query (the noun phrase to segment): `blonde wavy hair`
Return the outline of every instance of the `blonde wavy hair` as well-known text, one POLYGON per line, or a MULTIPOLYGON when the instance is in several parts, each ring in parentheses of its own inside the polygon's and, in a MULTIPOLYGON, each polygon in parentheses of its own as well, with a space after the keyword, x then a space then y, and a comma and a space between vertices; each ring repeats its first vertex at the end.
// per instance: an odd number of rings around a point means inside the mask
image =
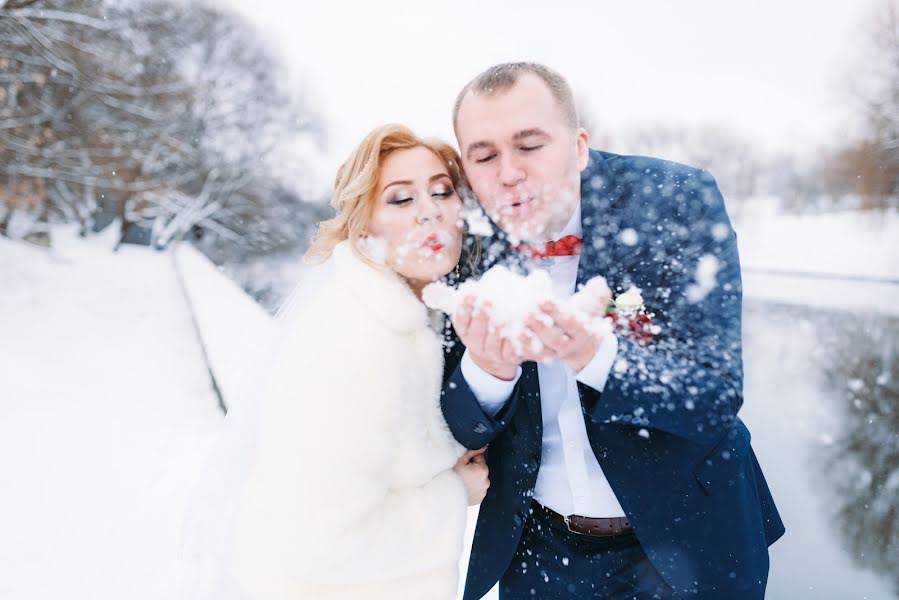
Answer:
MULTIPOLYGON (((357 253, 357 242, 363 238, 372 214, 381 163, 388 156, 397 150, 424 147, 435 153, 444 163, 454 186, 461 197, 462 190, 467 188, 458 153, 452 146, 440 140, 418 137, 407 127, 396 124, 388 124, 371 131, 338 170, 334 191, 330 204, 336 213, 334 217, 319 224, 317 232, 304 258, 305 264, 319 264, 328 259, 339 242, 349 239, 357 253)), ((360 253, 361 258, 368 259, 360 253)))

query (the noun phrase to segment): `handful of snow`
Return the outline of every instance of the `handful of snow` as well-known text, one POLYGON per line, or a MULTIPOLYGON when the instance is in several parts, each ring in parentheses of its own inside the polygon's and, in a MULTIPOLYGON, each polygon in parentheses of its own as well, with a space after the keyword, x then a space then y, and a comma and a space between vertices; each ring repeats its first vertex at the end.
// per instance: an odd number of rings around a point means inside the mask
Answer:
MULTIPOLYGON (((549 317, 541 311, 540 304, 550 300, 563 312, 573 315, 592 331, 599 335, 606 335, 612 328, 612 321, 606 316, 611 293, 605 279, 601 277, 593 277, 578 291, 567 299, 554 296, 550 275, 543 270, 536 270, 525 276, 514 272, 501 264, 491 268, 479 279, 466 281, 457 288, 453 288, 441 282, 431 283, 423 289, 422 299, 427 306, 453 316, 464 298, 470 295, 476 297, 476 307, 482 308, 485 302, 490 302, 490 322, 495 325, 504 325, 501 334, 517 346, 521 333, 531 333, 525 326, 525 321, 529 315, 533 315, 551 325, 549 317)), ((530 338, 536 342, 536 337, 531 334, 530 338)))

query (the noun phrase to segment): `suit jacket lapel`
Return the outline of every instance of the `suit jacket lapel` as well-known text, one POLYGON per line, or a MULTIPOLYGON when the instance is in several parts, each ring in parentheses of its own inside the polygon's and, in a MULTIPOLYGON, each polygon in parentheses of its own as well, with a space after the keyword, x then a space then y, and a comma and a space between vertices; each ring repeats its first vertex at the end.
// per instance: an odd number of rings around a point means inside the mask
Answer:
MULTIPOLYGON (((618 211, 619 207, 618 202, 624 191, 623 187, 617 182, 613 172, 599 151, 591 150, 588 166, 581 174, 581 213, 583 241, 577 276, 577 286, 582 285, 601 270, 610 266, 610 259, 614 244, 614 236, 609 233, 617 233, 617 227, 606 227, 619 217, 618 211)), ((609 283, 612 287, 610 274, 604 274, 610 279, 609 283)))

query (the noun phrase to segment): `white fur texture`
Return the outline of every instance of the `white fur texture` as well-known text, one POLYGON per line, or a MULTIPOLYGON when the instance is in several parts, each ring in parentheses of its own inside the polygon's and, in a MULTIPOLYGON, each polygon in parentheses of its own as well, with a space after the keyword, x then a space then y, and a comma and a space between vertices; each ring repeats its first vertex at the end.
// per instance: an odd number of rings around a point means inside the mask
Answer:
POLYGON ((317 293, 316 299, 292 322, 261 397, 259 447, 241 495, 236 541, 230 562, 236 579, 254 600, 359 599, 410 600, 455 599, 467 504, 463 483, 452 468, 464 449, 452 438, 439 407, 443 358, 440 338, 428 325, 427 310, 395 274, 370 267, 359 259, 345 241, 334 250, 334 276, 317 293))

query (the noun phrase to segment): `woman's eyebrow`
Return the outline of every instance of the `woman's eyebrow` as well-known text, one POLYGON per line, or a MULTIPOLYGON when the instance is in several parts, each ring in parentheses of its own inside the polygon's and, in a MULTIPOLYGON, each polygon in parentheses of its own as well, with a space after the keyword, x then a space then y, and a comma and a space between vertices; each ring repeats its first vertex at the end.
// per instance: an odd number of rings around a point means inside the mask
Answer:
POLYGON ((384 191, 385 190, 390 187, 396 185, 411 185, 414 183, 410 180, 398 180, 390 183, 385 186, 384 187, 384 191))
MULTIPOLYGON (((399 185, 412 185, 415 183, 410 180, 396 180, 386 185, 383 189, 385 190, 392 186, 399 185)), ((430 177, 428 181, 430 183, 438 179, 445 177, 450 178, 449 174, 443 173, 438 173, 430 177)))

